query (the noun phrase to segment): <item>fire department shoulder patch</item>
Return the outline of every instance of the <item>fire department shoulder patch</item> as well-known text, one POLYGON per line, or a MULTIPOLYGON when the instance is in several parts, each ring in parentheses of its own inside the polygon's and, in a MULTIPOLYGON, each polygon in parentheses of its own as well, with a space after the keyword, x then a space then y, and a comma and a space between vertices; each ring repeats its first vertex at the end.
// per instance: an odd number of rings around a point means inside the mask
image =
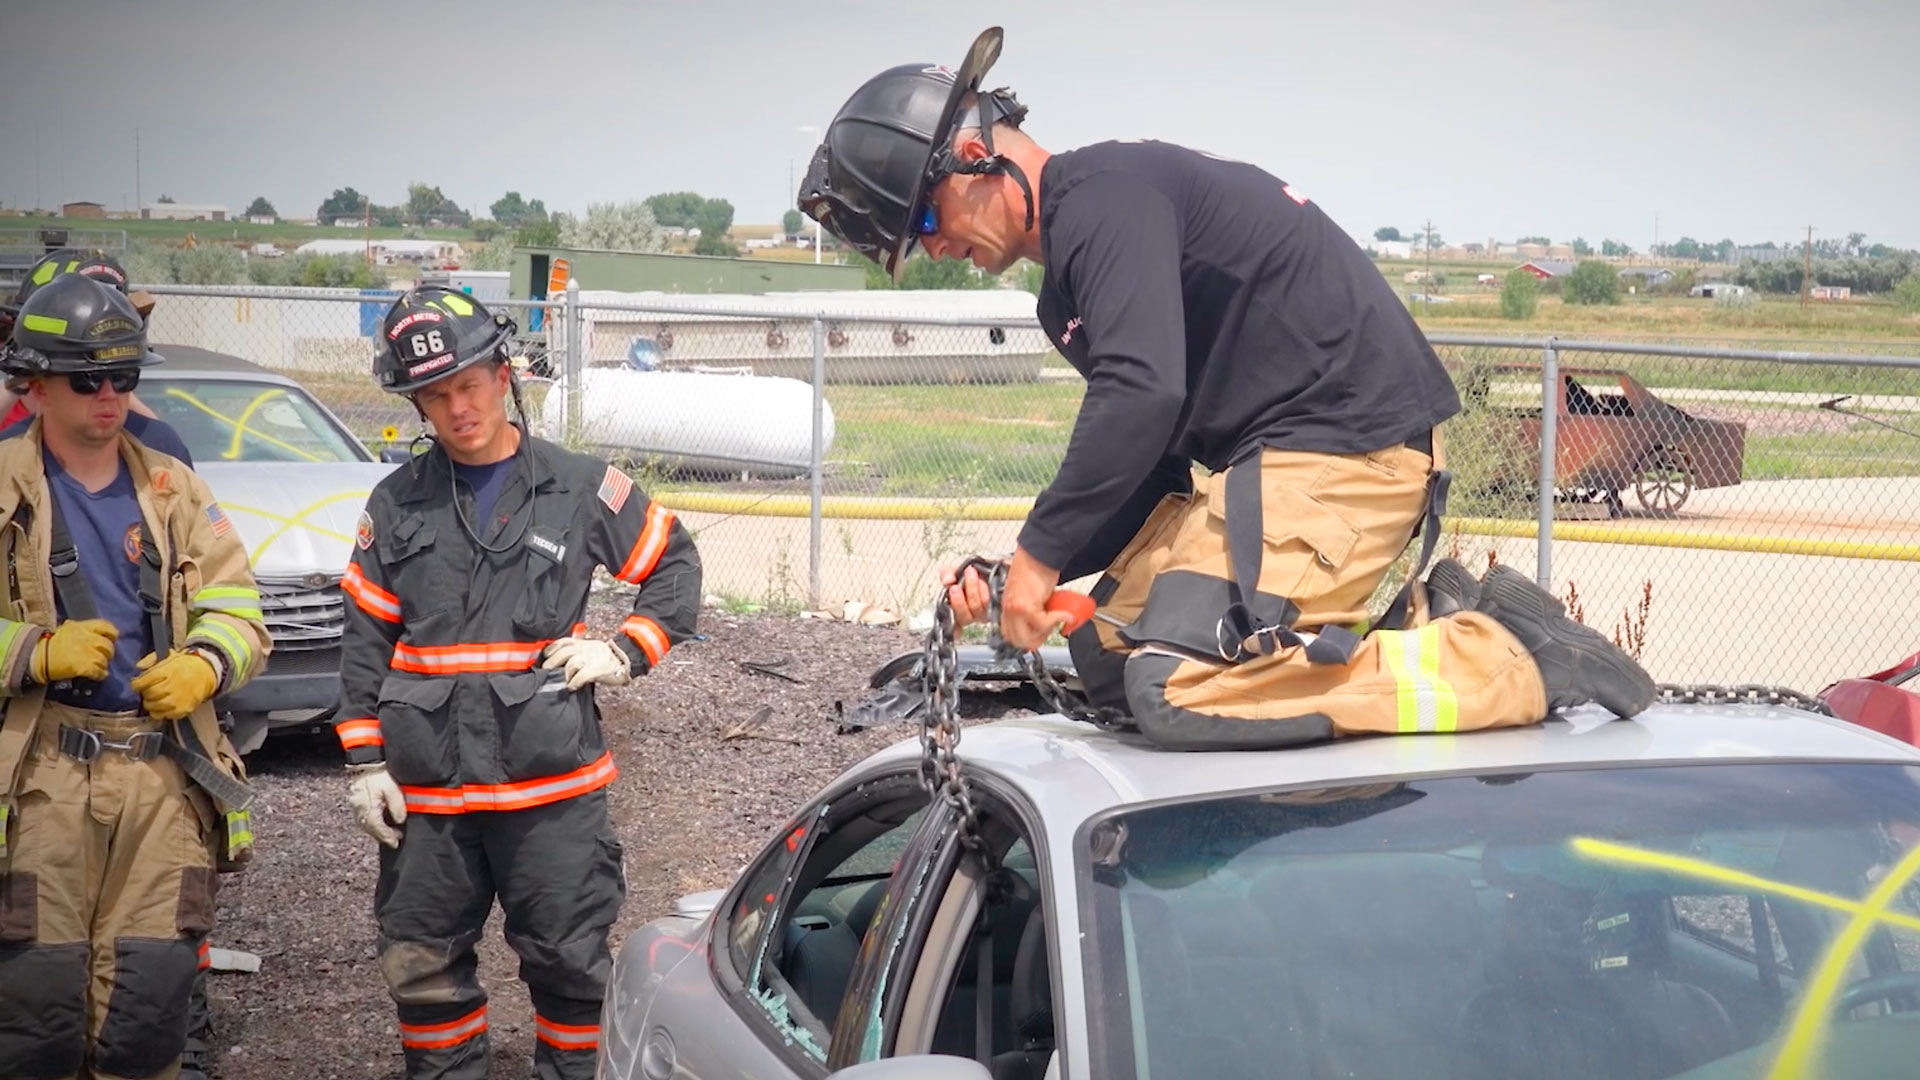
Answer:
POLYGON ((362 509, 357 521, 356 536, 357 546, 362 550, 370 549, 374 539, 373 526, 369 511, 362 509))
POLYGON ((598 498, 616 514, 622 509, 633 488, 633 482, 629 476, 614 466, 609 465, 597 492, 598 498))

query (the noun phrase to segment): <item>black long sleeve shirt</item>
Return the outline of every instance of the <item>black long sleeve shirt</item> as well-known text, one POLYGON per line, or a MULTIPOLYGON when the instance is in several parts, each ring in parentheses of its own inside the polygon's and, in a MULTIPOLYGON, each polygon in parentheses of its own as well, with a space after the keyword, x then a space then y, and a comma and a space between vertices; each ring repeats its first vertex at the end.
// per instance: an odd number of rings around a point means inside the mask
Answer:
POLYGON ((1331 453, 1364 453, 1395 445, 1436 426, 1461 408, 1453 383, 1416 323, 1364 251, 1310 200, 1264 170, 1173 145, 1150 141, 1101 143, 1052 156, 1040 175, 1040 229, 1046 276, 1037 308, 1043 326, 1088 384, 1062 466, 1036 502, 1018 538, 1022 547, 1069 579, 1098 570, 1118 552, 1164 493, 1186 487, 1190 462, 1217 471, 1262 446, 1331 453))

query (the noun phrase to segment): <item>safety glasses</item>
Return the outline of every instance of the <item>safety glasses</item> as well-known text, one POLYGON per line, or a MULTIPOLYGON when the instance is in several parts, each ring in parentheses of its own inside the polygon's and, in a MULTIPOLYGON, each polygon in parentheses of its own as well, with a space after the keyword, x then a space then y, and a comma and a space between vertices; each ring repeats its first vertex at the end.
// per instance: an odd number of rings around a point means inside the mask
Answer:
POLYGON ((91 396, 98 393, 102 386, 110 384, 118 394, 131 393, 139 384, 141 372, 136 369, 119 369, 105 372, 95 371, 69 372, 66 377, 72 390, 80 396, 91 396))

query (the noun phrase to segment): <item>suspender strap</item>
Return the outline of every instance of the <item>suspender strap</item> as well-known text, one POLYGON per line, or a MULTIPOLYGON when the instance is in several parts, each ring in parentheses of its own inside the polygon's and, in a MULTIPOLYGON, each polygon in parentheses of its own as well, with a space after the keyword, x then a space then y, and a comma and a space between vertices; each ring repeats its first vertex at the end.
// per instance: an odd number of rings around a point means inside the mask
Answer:
POLYGON ((1441 519, 1445 514, 1451 476, 1448 471, 1436 470, 1429 475, 1424 517, 1419 527, 1421 546, 1415 565, 1410 569, 1406 581, 1375 628, 1401 630, 1409 614, 1412 585, 1422 578, 1436 546, 1441 526, 1441 519))
POLYGON ((49 561, 56 593, 68 620, 97 619, 98 614, 90 589, 81 573, 77 549, 61 513, 58 495, 49 486, 47 506, 51 538, 49 561))
POLYGON ((1233 577, 1230 592, 1233 597, 1222 620, 1219 645, 1222 656, 1232 663, 1242 658, 1245 639, 1253 638, 1255 651, 1266 656, 1283 645, 1303 647, 1311 663, 1342 665, 1350 662, 1361 638, 1345 627, 1329 626, 1304 636, 1292 630, 1300 610, 1290 599, 1260 592, 1257 588, 1264 556, 1264 525, 1260 450, 1229 467, 1225 479, 1225 530, 1233 577))
MULTIPOLYGON (((1255 651, 1266 656, 1281 646, 1301 646, 1312 664, 1349 664, 1362 638, 1347 626, 1325 626, 1305 636, 1292 629, 1301 612, 1291 600, 1257 591, 1264 551, 1264 519, 1261 492, 1260 456, 1258 450, 1230 467, 1225 478, 1225 529, 1233 577, 1230 587, 1232 600, 1222 620, 1219 636, 1220 654, 1231 663, 1242 658, 1241 642, 1253 637, 1255 651)), ((1415 531, 1421 540, 1420 553, 1405 582, 1374 629, 1401 629, 1409 616, 1412 584, 1423 576, 1437 545, 1452 479, 1448 471, 1435 470, 1429 474, 1422 518, 1415 531)), ((1432 456, 1430 434, 1407 443, 1432 456)))
POLYGON ((253 791, 248 785, 230 776, 206 756, 200 740, 191 723, 182 721, 172 726, 184 735, 184 745, 168 733, 161 745, 161 750, 214 799, 224 814, 248 808, 253 798, 253 791))
POLYGON ((149 625, 150 645, 156 661, 165 659, 170 650, 171 629, 166 615, 164 579, 159 552, 146 523, 142 520, 139 533, 140 575, 138 598, 149 625))

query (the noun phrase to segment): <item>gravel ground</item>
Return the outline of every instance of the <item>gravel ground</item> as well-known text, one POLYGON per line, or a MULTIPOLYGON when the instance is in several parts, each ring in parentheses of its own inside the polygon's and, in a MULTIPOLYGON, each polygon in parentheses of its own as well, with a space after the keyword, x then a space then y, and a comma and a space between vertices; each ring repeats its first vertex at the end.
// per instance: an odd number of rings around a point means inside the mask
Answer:
MULTIPOLYGON (((802 801, 843 768, 887 744, 917 734, 908 724, 837 735, 833 709, 837 701, 850 708, 867 693, 866 680, 877 665, 920 641, 900 629, 708 610, 700 628, 709 639, 678 647, 664 668, 625 688, 600 691, 605 730, 621 774, 610 789, 613 820, 625 844, 629 890, 612 946, 686 892, 722 886, 802 801), (761 738, 722 740, 723 731, 769 706, 772 712, 756 730, 792 743, 761 738), (739 662, 782 659, 799 684, 742 669, 739 662)), ((208 984, 214 1023, 212 1076, 220 1080, 402 1077, 403 1067, 394 1014, 375 960, 371 901, 377 869, 376 844, 357 828, 347 805, 341 753, 330 737, 276 737, 247 760, 259 795, 255 806, 256 858, 246 872, 224 878, 213 944, 261 955, 259 974, 215 973, 208 984)), ((481 979, 488 988, 495 1077, 527 1076, 534 1041, 532 1015, 514 956, 501 939, 497 907, 479 949, 481 979)), ((1033 703, 1020 692, 970 694, 968 714, 1001 714, 1033 703)), ((623 612, 597 600, 588 620, 595 633, 610 635, 623 612)))

